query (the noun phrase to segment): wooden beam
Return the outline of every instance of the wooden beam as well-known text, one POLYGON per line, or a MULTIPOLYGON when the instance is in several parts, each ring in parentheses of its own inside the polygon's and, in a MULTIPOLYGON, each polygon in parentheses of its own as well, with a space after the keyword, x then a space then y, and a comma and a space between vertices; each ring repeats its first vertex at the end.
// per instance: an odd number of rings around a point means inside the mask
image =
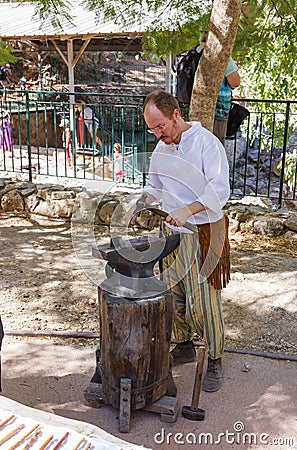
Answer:
POLYGON ((91 39, 87 39, 89 40, 86 40, 77 54, 74 59, 72 63, 72 67, 74 68, 78 62, 80 58, 84 52, 89 43, 91 39))
POLYGON ((54 39, 50 39, 50 40, 54 46, 55 48, 62 58, 66 65, 68 65, 68 63, 67 59, 63 53, 60 49, 58 45, 54 39))

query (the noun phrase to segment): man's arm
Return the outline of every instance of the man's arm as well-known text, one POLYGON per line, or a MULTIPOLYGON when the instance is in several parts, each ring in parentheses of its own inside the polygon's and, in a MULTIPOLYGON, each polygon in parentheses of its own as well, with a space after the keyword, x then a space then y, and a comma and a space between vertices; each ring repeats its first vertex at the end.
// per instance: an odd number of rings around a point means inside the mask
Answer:
POLYGON ((237 71, 234 71, 226 77, 228 82, 232 89, 233 89, 239 86, 241 82, 240 77, 237 71))
POLYGON ((205 208, 200 202, 196 201, 195 202, 173 211, 166 217, 165 221, 171 225, 180 227, 184 225, 187 221, 187 219, 193 215, 202 211, 206 209, 205 208))

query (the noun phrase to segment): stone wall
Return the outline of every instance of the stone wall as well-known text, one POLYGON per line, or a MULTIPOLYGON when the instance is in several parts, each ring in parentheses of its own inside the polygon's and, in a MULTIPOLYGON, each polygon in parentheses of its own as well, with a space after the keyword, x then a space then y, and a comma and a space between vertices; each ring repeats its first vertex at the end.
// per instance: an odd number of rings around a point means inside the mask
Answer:
MULTIPOLYGON (((39 147, 62 147, 62 130, 58 125, 60 121, 56 119, 58 123, 56 129, 54 126, 54 111, 50 109, 44 109, 41 107, 40 111, 33 110, 29 109, 30 135, 30 141, 32 146, 39 147)), ((27 124, 26 111, 20 111, 16 112, 12 112, 12 128, 13 140, 15 145, 28 145, 27 124)))
MULTIPOLYGON (((0 179, 0 213, 8 213, 32 216, 39 216, 44 218, 70 221, 74 214, 81 218, 93 218, 94 224, 101 225, 109 224, 114 210, 123 196, 123 192, 111 194, 103 194, 93 190, 89 191, 82 187, 67 187, 55 184, 36 184, 28 182, 9 180, 11 179, 0 179)), ((271 236, 283 235, 289 239, 297 239, 297 212, 281 209, 274 211, 270 210, 259 198, 247 197, 239 201, 229 201, 225 208, 225 213, 229 216, 231 233, 239 232, 243 223, 249 223, 255 233, 271 236)), ((146 212, 138 219, 141 225, 151 228, 159 226, 159 219, 150 212, 146 212)))

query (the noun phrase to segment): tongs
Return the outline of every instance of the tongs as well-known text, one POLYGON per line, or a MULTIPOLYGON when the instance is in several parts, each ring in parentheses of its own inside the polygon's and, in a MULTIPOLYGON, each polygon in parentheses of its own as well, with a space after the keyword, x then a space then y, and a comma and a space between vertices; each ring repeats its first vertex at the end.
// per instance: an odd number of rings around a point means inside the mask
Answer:
MULTIPOLYGON (((148 195, 144 193, 136 202, 136 207, 133 213, 133 216, 137 216, 143 209, 150 211, 155 214, 163 218, 164 219, 168 216, 167 212, 159 208, 151 206, 150 205, 146 203, 147 196, 148 195)), ((183 227, 193 232, 197 232, 198 231, 198 227, 188 222, 186 222, 183 226, 178 228, 181 228, 183 227)))

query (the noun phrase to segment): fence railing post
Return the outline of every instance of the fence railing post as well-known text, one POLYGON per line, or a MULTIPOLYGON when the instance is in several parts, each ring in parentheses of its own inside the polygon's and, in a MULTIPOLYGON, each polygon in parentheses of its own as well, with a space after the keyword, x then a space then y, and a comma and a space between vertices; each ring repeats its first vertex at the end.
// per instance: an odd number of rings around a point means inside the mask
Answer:
POLYGON ((29 93, 30 92, 26 91, 26 119, 27 135, 27 139, 28 159, 28 163, 29 177, 29 181, 32 181, 32 161, 31 146, 31 142, 30 123, 30 108, 29 93))
POLYGON ((279 193, 278 206, 281 208, 283 196, 283 190, 285 174, 286 157, 286 153, 288 136, 289 123, 290 111, 290 102, 288 101, 286 105, 286 114, 284 130, 283 148, 282 151, 282 162, 281 167, 280 182, 279 193))

